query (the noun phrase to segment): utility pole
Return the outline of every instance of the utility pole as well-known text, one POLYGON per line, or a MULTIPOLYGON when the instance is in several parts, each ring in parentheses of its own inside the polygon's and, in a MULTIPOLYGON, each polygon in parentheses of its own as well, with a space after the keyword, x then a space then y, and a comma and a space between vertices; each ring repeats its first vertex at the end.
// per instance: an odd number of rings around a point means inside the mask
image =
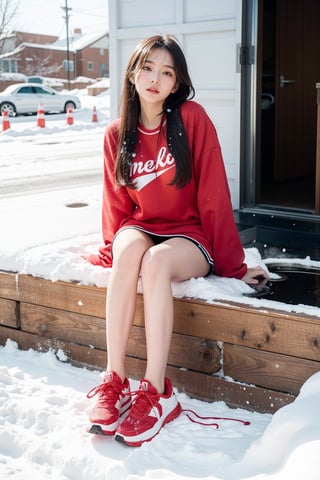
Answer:
POLYGON ((69 11, 73 9, 72 8, 68 6, 68 0, 65 0, 65 5, 60 8, 65 11, 65 14, 64 18, 66 23, 66 32, 67 52, 67 74, 68 86, 68 90, 70 90, 70 60, 69 41, 69 11))

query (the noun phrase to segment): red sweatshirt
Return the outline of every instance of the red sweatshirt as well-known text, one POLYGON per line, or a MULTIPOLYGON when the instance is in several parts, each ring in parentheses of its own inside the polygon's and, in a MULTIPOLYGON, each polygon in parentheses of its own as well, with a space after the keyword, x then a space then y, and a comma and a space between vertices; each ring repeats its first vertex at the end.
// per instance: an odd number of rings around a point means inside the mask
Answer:
POLYGON ((188 139, 191 153, 192 169, 192 178, 186 186, 181 189, 168 185, 175 175, 175 163, 167 145, 165 121, 158 129, 148 130, 140 125, 138 131, 138 140, 131 168, 131 174, 138 188, 115 187, 114 168, 118 138, 119 118, 109 124, 105 132, 104 145, 104 182, 102 228, 105 245, 101 247, 98 255, 88 258, 91 263, 107 267, 112 267, 111 247, 114 236, 120 229, 134 226, 150 233, 168 236, 184 236, 189 237, 202 245, 214 265, 214 273, 221 276, 241 278, 245 275, 247 267, 244 261, 244 253, 234 219, 227 180, 218 139, 215 128, 202 106, 193 101, 187 101, 181 107, 181 115, 188 139))

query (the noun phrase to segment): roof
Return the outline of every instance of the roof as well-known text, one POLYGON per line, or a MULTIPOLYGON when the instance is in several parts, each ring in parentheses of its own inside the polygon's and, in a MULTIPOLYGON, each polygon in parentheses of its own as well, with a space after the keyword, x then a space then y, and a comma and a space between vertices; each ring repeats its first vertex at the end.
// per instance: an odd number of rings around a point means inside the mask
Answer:
MULTIPOLYGON (((103 32, 94 33, 86 34, 76 34, 70 35, 69 40, 69 46, 70 50, 76 51, 81 50, 92 45, 104 37, 108 36, 108 32, 107 31, 103 32)), ((63 49, 67 48, 67 38, 62 38, 51 44, 50 45, 51 47, 55 47, 63 49)))
MULTIPOLYGON (((108 32, 107 31, 103 32, 86 34, 73 34, 69 39, 69 51, 74 52, 81 50, 92 45, 102 39, 108 36, 108 32)), ((34 48, 47 50, 66 51, 67 47, 67 39, 63 38, 56 41, 52 43, 43 44, 24 42, 19 45, 15 49, 0 55, 0 58, 11 57, 17 54, 21 51, 26 47, 30 47, 34 48)))

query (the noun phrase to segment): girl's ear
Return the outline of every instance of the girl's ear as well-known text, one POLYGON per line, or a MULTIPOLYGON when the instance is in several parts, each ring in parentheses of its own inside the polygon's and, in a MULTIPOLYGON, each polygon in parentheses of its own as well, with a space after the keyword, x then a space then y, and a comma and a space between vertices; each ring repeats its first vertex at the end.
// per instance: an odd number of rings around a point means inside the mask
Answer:
POLYGON ((132 73, 129 77, 129 80, 132 85, 135 85, 134 79, 134 75, 132 73))

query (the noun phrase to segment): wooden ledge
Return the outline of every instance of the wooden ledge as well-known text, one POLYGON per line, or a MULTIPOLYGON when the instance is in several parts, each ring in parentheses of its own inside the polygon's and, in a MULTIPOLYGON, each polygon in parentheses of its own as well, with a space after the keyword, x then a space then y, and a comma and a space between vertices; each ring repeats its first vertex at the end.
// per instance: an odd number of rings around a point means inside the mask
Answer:
MULTIPOLYGON (((273 412, 282 406, 293 401, 305 380, 320 369, 320 318, 283 312, 261 310, 241 305, 218 305, 190 299, 174 299, 175 317, 174 330, 168 365, 168 374, 179 391, 183 391, 191 396, 208 401, 224 400, 229 405, 262 412, 273 412)), ((63 282, 57 282, 25 275, 0 272, 0 343, 4 344, 7 338, 16 341, 21 349, 33 348, 39 350, 62 349, 73 364, 104 370, 106 363, 105 316, 106 289, 63 282)), ((127 351, 127 371, 132 378, 141 378, 144 374, 146 354, 142 296, 138 293, 136 313, 127 351)))

